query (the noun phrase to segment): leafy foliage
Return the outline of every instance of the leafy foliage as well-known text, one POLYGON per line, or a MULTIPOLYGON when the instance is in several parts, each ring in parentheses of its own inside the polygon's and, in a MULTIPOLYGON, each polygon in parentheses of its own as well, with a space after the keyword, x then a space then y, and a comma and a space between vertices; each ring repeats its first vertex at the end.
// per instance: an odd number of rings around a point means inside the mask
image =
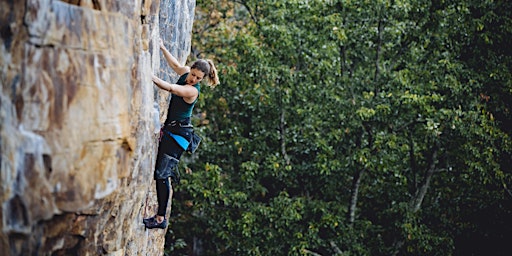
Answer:
POLYGON ((195 128, 204 138, 196 157, 182 166, 188 170, 181 185, 175 188, 171 231, 168 236, 168 246, 173 255, 464 255, 492 249, 505 249, 506 244, 474 247, 471 241, 488 237, 496 243, 507 241, 510 231, 511 196, 510 141, 511 53, 509 47, 504 47, 511 32, 511 3, 488 1, 388 1, 384 0, 336 1, 304 0, 218 1, 198 1, 193 50, 194 57, 211 58, 218 64, 222 83, 218 88, 202 93, 195 128), (481 219, 490 212, 497 217, 491 220, 481 219), (489 224, 498 231, 486 229, 489 224))

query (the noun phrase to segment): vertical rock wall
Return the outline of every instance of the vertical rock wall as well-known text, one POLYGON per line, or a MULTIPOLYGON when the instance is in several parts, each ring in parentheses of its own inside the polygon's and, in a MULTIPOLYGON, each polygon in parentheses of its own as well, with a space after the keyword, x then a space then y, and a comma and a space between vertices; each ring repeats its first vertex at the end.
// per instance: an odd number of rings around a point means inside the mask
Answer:
POLYGON ((183 62, 189 53, 191 30, 195 0, 67 0, 0 0, 0 168, 0 255, 163 255, 165 234, 163 230, 146 230, 141 219, 152 214, 157 206, 152 174, 157 146, 158 119, 163 120, 166 108, 169 94, 158 91, 151 81, 151 73, 157 72, 169 79, 176 79, 168 68, 160 68, 161 58, 157 38, 162 37, 175 55, 183 62))

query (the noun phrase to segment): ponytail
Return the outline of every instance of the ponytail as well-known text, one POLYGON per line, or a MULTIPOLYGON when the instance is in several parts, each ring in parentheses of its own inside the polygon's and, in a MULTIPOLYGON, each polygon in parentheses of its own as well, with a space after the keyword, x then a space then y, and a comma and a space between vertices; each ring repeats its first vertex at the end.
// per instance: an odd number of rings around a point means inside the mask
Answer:
POLYGON ((209 85, 214 88, 216 86, 220 83, 217 72, 217 70, 212 60, 211 59, 207 59, 207 61, 210 67, 210 71, 207 78, 208 82, 209 85))

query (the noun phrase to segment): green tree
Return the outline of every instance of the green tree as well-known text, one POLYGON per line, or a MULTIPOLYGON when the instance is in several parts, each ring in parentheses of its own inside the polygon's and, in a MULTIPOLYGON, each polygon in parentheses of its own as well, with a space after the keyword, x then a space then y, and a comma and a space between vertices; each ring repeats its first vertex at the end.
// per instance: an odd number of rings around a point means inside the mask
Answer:
POLYGON ((485 229, 486 221, 473 221, 472 216, 494 211, 499 218, 510 214, 510 133, 511 59, 510 50, 503 50, 511 31, 510 4, 501 2, 449 1, 388 1, 382 0, 348 1, 280 0, 242 1, 198 1, 193 50, 195 57, 212 57, 219 65, 222 81, 219 87, 201 95, 196 128, 204 139, 196 158, 185 166, 189 171, 175 191, 172 225, 168 243, 174 255, 444 255, 468 253, 460 243, 474 239, 477 232, 505 241, 508 221, 503 218, 496 219, 492 225, 503 226, 499 235, 485 229))

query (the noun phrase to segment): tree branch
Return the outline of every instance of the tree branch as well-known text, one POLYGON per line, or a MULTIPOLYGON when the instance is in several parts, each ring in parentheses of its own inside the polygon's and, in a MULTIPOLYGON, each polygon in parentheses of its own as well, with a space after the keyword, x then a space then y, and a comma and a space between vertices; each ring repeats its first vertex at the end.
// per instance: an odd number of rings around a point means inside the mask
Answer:
POLYGON ((335 255, 342 255, 345 253, 342 251, 341 250, 334 241, 330 241, 330 244, 334 251, 335 251, 335 255))
POLYGON ((307 254, 315 256, 322 256, 322 255, 307 249, 303 249, 303 251, 306 255, 307 254))
POLYGON ((428 189, 429 188, 431 179, 436 169, 437 158, 438 150, 439 150, 437 146, 435 146, 432 153, 431 159, 430 166, 426 173, 425 174, 421 187, 416 192, 416 196, 413 198, 411 206, 412 206, 412 212, 417 212, 420 208, 428 189))
MULTIPOLYGON (((379 65, 381 56, 382 38, 382 33, 384 25, 382 19, 379 19, 378 24, 377 44, 375 63, 375 68, 374 81, 376 82, 380 73, 380 69, 379 65)), ((378 92, 378 88, 376 88, 376 92, 378 92)))
POLYGON ((353 224, 355 220, 355 213, 357 209, 358 194, 360 185, 365 170, 364 168, 359 171, 356 174, 353 181, 351 197, 350 201, 349 212, 349 224, 353 224))
POLYGON ((279 125, 281 149, 281 153, 283 156, 285 160, 287 165, 290 165, 290 158, 287 153, 286 148, 286 127, 285 112, 283 108, 281 108, 280 121, 279 125))
POLYGON ((239 0, 235 0, 232 2, 238 3, 245 7, 247 10, 251 18, 257 26, 259 29, 260 27, 260 25, 257 19, 253 13, 251 8, 249 6, 246 1, 239 0))

